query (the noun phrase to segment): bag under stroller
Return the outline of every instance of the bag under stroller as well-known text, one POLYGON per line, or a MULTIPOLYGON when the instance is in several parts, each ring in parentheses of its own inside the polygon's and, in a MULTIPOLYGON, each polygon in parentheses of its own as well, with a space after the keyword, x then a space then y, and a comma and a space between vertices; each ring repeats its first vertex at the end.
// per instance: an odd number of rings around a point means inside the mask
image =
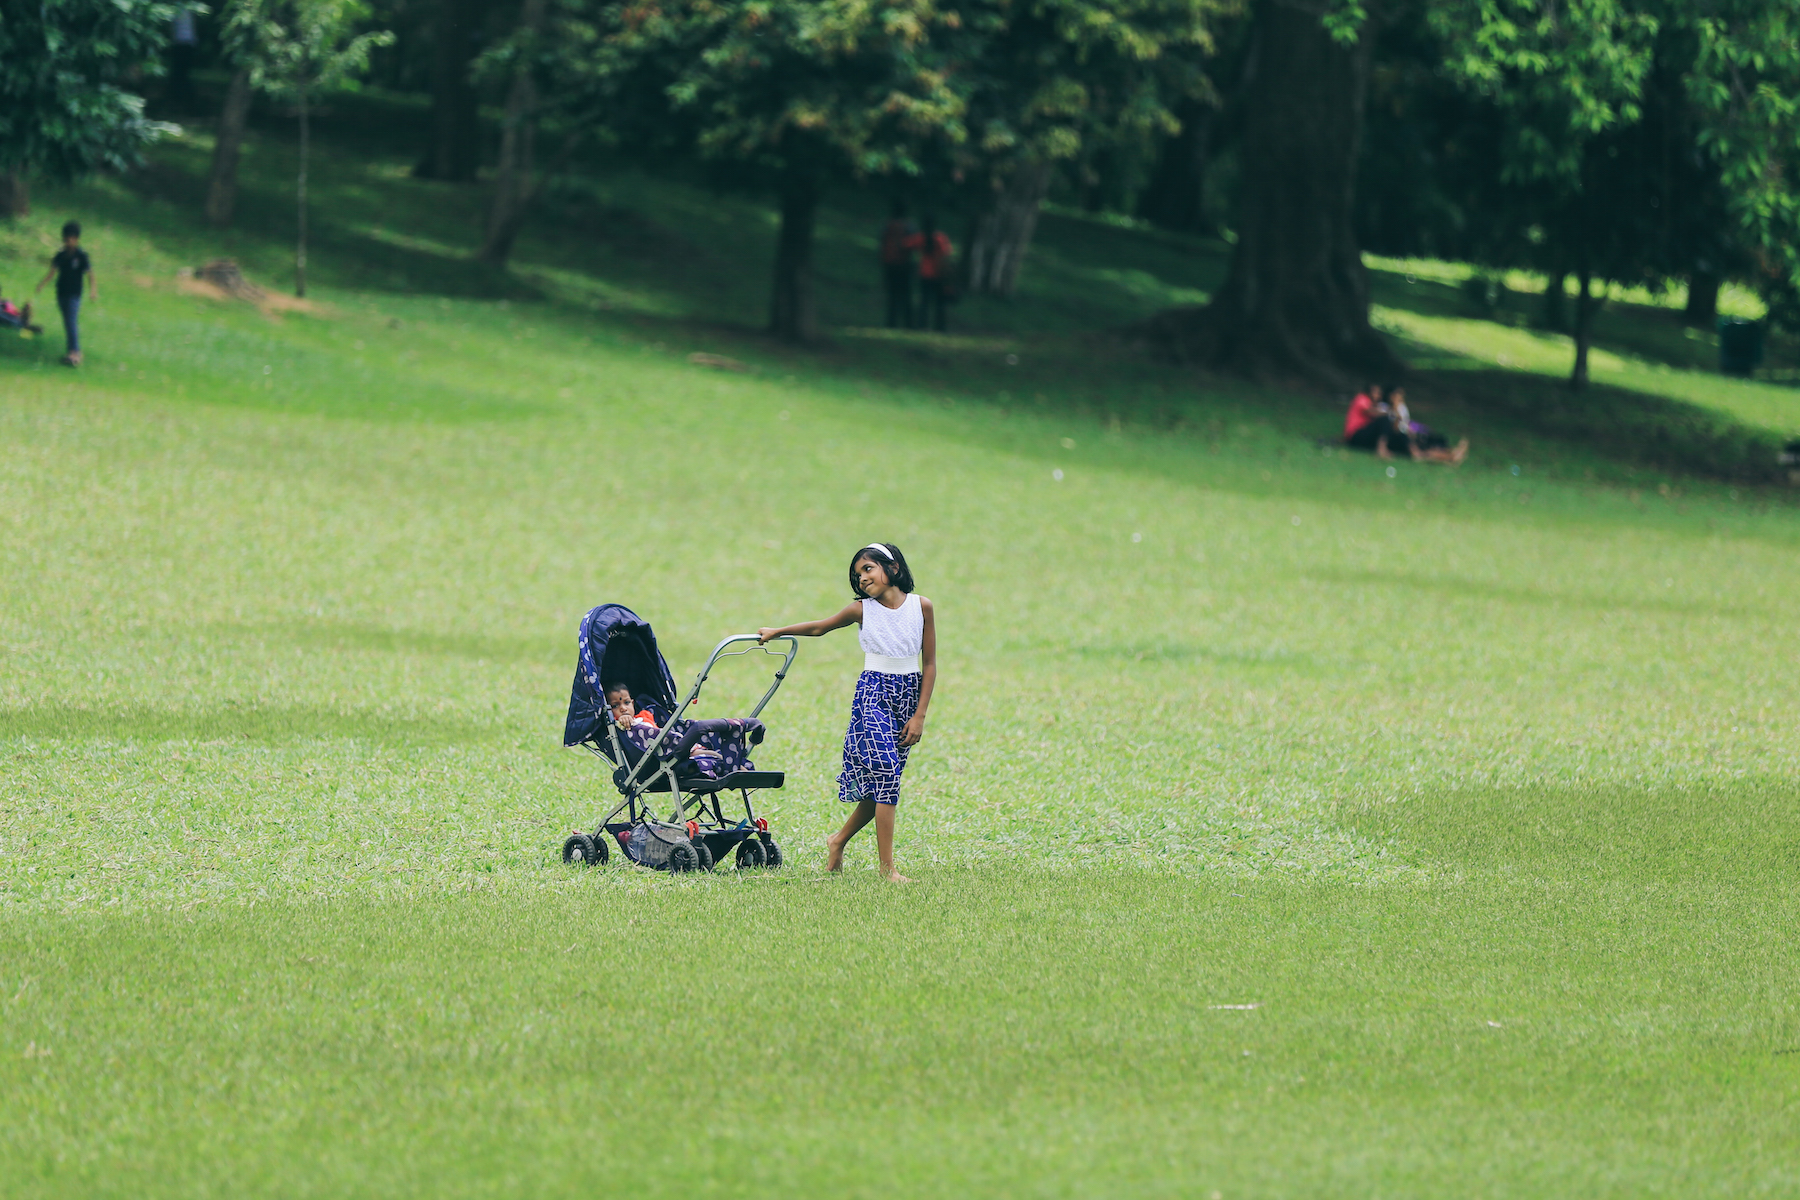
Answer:
POLYGON ((609 834, 629 860, 654 869, 674 871, 707 870, 731 852, 739 869, 781 866, 781 850, 754 807, 753 793, 783 787, 784 772, 756 770, 749 753, 766 734, 759 716, 783 681, 799 647, 796 638, 783 638, 784 651, 758 645, 757 635, 737 635, 720 641, 684 697, 680 699, 650 624, 622 605, 608 604, 593 608, 580 623, 577 663, 564 735, 565 747, 582 747, 610 766, 612 783, 623 800, 589 832, 575 832, 563 844, 564 863, 603 864, 609 860, 609 834), (683 720, 719 659, 759 650, 781 659, 771 683, 747 718, 683 720), (605 690, 618 685, 630 689, 632 712, 642 718, 623 728, 609 711, 605 690), (649 797, 661 793, 673 797, 668 819, 658 819, 649 797), (726 817, 721 798, 731 792, 741 799, 744 817, 726 817))

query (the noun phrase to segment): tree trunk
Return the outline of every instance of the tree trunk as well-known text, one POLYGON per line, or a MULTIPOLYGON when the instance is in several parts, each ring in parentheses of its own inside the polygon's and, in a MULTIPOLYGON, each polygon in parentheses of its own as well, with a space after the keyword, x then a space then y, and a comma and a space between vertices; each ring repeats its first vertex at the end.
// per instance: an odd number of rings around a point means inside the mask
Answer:
POLYGON ((536 83, 532 70, 530 47, 543 23, 546 0, 526 0, 521 15, 521 26, 527 35, 525 56, 514 73, 505 112, 495 190, 490 205, 483 244, 476 256, 478 261, 496 267, 506 264, 525 218, 533 192, 537 97, 536 83))
POLYGON ((299 146, 299 167, 297 188, 296 297, 304 297, 306 292, 307 220, 307 180, 309 149, 309 120, 306 85, 303 80, 298 88, 299 146))
POLYGON ((433 25, 431 136, 423 158, 414 169, 415 177, 461 183, 474 182, 480 163, 478 95, 470 76, 479 28, 479 0, 438 0, 433 25))
POLYGON ((1567 329, 1566 283, 1567 279, 1567 271, 1556 271, 1548 277, 1543 300, 1541 323, 1545 329, 1561 332, 1567 329))
POLYGON ((1722 280, 1717 275, 1696 271, 1690 276, 1683 320, 1686 326, 1710 330, 1717 325, 1717 302, 1722 280))
POLYGON ((1589 352, 1591 343, 1592 319, 1598 306, 1590 291, 1591 275, 1584 265, 1577 273, 1578 290, 1574 332, 1575 358, 1569 383, 1570 387, 1577 390, 1585 389, 1589 382, 1589 352))
POLYGON ((1019 274, 1033 236, 1042 202, 1047 192, 1051 175, 1050 164, 1033 162, 1017 166, 1002 186, 996 187, 972 225, 965 257, 965 281, 967 292, 1011 296, 1016 288, 1019 274))
POLYGON ((1367 280, 1352 222, 1353 189, 1375 30, 1366 26, 1352 47, 1336 42, 1322 24, 1323 7, 1292 0, 1259 0, 1254 15, 1242 155, 1243 175, 1236 244, 1225 281, 1209 306, 1164 311, 1139 327, 1150 342, 1175 359, 1259 377, 1304 378, 1340 386, 1403 373, 1403 366, 1370 324, 1367 280))
POLYGON ((816 338, 818 330, 813 288, 812 255, 818 194, 816 180, 798 171, 790 172, 783 182, 781 197, 781 221, 775 258, 769 329, 774 335, 789 342, 805 342, 816 338))
POLYGON ((248 68, 238 68, 231 77, 220 117, 210 175, 205 213, 209 223, 216 227, 227 227, 234 217, 238 163, 252 97, 250 74, 248 68))
POLYGON ((30 215, 29 188, 28 178, 20 170, 0 172, 0 217, 22 217, 30 215))
POLYGON ((1179 133, 1164 139, 1152 177, 1140 200, 1137 214, 1159 227, 1179 232, 1202 234, 1214 232, 1214 226, 1207 218, 1204 205, 1205 182, 1210 162, 1210 142, 1217 111, 1213 103, 1189 98, 1178 112, 1182 127, 1179 133))

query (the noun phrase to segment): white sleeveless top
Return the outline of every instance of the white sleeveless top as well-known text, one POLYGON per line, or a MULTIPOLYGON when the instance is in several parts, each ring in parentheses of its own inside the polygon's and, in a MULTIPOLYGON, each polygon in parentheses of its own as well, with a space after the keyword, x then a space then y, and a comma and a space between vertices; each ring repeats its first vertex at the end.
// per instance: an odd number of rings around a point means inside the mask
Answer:
POLYGON ((920 596, 910 593, 899 609, 889 609, 873 599, 864 599, 859 642, 865 653, 865 669, 891 674, 915 674, 920 672, 919 656, 922 650, 924 622, 920 596))

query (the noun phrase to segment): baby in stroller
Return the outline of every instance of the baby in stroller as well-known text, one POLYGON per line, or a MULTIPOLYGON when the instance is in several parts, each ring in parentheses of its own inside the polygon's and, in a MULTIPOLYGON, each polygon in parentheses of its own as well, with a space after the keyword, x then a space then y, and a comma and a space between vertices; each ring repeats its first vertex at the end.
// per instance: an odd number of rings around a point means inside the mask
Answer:
MULTIPOLYGON (((720 778, 736 770, 754 770, 746 747, 748 727, 762 723, 736 719, 682 721, 671 756, 680 759, 685 753, 685 763, 678 765, 677 774, 682 777, 720 778)), ((619 728, 621 739, 640 755, 648 750, 660 732, 653 712, 649 708, 639 709, 627 684, 615 683, 605 686, 604 693, 611 719, 619 728)))

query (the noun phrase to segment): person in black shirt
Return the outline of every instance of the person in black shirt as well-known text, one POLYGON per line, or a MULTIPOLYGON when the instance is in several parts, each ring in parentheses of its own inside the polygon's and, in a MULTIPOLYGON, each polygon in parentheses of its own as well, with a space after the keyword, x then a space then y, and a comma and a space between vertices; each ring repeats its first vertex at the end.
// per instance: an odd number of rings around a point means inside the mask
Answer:
POLYGON ((78 323, 84 275, 88 284, 89 298, 97 300, 97 286, 89 257, 80 245, 81 227, 77 221, 68 221, 62 228, 64 247, 51 259, 50 269, 36 287, 38 292, 53 277, 57 280, 56 296, 66 332, 67 352, 61 362, 74 367, 82 362, 78 323))

